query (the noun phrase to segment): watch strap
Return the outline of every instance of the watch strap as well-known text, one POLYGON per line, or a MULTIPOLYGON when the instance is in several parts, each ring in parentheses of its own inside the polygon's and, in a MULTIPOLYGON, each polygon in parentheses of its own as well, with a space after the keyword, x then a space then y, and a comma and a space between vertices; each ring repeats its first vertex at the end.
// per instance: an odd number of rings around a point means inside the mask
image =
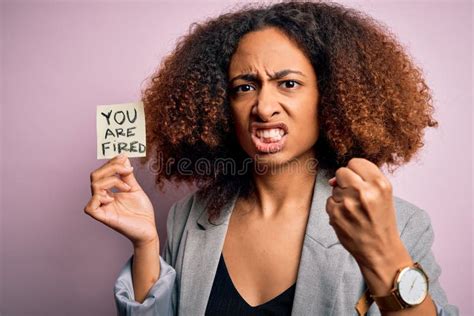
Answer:
POLYGON ((359 316, 365 316, 368 311, 370 307, 374 301, 370 294, 369 289, 367 289, 361 296, 355 306, 355 308, 359 316))
POLYGON ((404 304, 398 297, 395 292, 397 290, 392 290, 390 294, 386 296, 371 296, 378 306, 380 310, 391 311, 397 311, 405 309, 409 305, 404 304))

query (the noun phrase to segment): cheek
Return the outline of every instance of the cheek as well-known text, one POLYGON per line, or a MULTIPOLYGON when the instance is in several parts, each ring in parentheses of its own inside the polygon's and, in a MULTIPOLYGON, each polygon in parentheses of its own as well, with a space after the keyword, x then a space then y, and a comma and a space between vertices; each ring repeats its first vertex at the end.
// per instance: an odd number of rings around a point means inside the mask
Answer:
POLYGON ((312 141, 317 140, 319 133, 319 128, 318 121, 317 112, 315 108, 307 108, 305 111, 301 111, 298 119, 296 120, 299 122, 298 125, 307 127, 303 129, 299 129, 299 134, 303 140, 312 141))
POLYGON ((236 134, 237 132, 237 137, 239 137, 243 136, 243 131, 244 133, 246 129, 245 127, 247 123, 246 119, 242 113, 243 112, 237 112, 233 109, 232 108, 232 113, 234 124, 236 134))
POLYGON ((300 121, 302 126, 306 126, 306 128, 298 130, 298 137, 303 141, 315 141, 317 138, 319 133, 318 132, 319 130, 316 119, 312 119, 311 120, 309 116, 300 121))
POLYGON ((237 122, 235 124, 235 132, 237 136, 238 139, 241 140, 242 140, 243 137, 245 137, 244 130, 243 126, 237 122))

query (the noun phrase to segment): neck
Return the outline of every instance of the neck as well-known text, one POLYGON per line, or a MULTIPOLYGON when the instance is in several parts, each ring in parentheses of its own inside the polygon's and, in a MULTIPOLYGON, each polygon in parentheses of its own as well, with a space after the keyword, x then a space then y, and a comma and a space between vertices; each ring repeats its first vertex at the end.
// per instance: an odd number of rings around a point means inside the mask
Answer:
POLYGON ((316 177, 316 169, 314 165, 314 154, 308 154, 281 165, 277 166, 264 173, 253 173, 253 180, 255 185, 255 189, 253 197, 250 202, 253 215, 263 219, 273 219, 287 214, 295 215, 295 212, 300 212, 307 213, 311 204, 312 195, 316 177))

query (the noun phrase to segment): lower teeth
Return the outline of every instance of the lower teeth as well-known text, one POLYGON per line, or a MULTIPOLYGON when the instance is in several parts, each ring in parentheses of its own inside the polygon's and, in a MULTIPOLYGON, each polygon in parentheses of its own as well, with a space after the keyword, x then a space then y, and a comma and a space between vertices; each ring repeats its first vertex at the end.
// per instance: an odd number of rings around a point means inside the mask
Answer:
POLYGON ((277 142, 281 140, 281 136, 280 138, 260 138, 261 141, 265 143, 268 143, 277 142))

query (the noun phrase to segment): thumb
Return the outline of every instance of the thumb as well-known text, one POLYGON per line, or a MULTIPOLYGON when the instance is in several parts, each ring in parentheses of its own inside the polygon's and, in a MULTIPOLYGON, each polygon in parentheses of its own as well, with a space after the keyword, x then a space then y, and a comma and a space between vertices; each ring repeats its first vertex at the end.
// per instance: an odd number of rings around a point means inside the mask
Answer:
MULTIPOLYGON (((131 188, 130 192, 131 191, 142 190, 142 189, 135 177, 133 171, 126 175, 122 175, 121 177, 124 182, 128 184, 131 188)), ((124 160, 124 166, 128 167, 132 167, 131 163, 128 157, 125 157, 124 160)))

